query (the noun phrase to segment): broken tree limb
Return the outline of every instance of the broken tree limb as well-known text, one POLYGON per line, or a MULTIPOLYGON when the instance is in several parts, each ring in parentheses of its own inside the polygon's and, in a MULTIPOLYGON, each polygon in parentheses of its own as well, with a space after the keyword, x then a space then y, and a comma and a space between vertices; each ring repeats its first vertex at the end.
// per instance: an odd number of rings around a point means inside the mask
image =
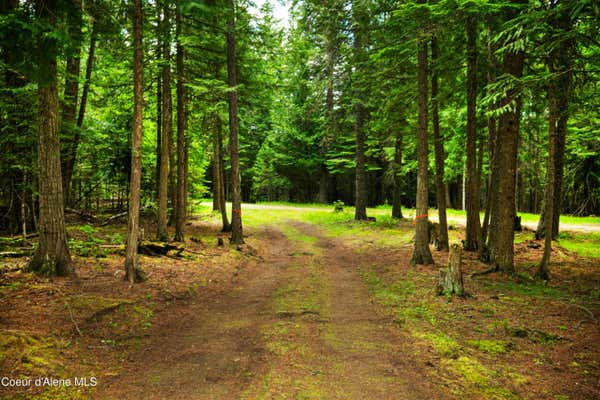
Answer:
POLYGON ((78 325, 75 320, 70 306, 68 302, 66 301, 65 300, 65 305, 68 310, 71 322, 72 322, 74 326, 80 337, 83 337, 83 335, 78 325))
POLYGON ((78 216, 83 220, 89 222, 95 222, 97 221, 97 217, 91 213, 86 211, 79 210, 71 208, 65 208, 65 212, 74 214, 78 216))
POLYGON ((446 295, 450 296, 452 295, 465 296, 462 272, 462 248, 457 244, 453 244, 450 249, 448 261, 448 267, 440 269, 439 273, 440 273, 438 286, 437 290, 439 295, 446 295))
MULTIPOLYGON (((98 224, 99 227, 105 226, 116 220, 120 218, 125 217, 128 215, 128 211, 124 211, 119 213, 115 214, 108 218, 98 224)), ((145 213, 148 209, 148 207, 142 207, 140 210, 140 214, 145 213)))
POLYGON ((32 252, 32 249, 24 249, 22 250, 16 251, 12 251, 0 252, 0 258, 17 258, 31 256, 32 252))
POLYGON ((119 213, 112 216, 108 218, 99 224, 99 226, 105 226, 109 224, 113 221, 125 216, 127 216, 128 212, 129 211, 125 211, 120 213, 119 213))

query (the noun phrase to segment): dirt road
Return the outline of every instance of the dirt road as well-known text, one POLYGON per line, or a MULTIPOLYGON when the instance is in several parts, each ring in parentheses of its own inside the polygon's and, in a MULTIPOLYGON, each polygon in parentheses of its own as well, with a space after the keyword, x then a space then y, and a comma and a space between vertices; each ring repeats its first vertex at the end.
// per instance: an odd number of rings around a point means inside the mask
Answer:
POLYGON ((289 223, 305 240, 289 239, 273 227, 255 233, 264 244, 261 260, 247 266, 236 278, 231 287, 192 302, 182 314, 170 316, 166 322, 154 328, 151 342, 124 361, 122 372, 109 382, 99 385, 94 398, 103 399, 420 399, 445 399, 444 391, 429 384, 424 365, 412 357, 410 338, 404 336, 371 302, 359 274, 360 264, 372 258, 373 254, 357 254, 336 240, 324 237, 313 224, 289 223))

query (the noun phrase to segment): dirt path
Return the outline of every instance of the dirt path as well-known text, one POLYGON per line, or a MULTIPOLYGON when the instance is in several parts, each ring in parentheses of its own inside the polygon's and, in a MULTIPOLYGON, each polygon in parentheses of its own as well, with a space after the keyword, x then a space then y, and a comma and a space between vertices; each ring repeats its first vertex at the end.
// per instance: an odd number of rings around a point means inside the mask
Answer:
POLYGON ((94 397, 100 399, 407 399, 445 398, 444 394, 428 383, 424 367, 411 357, 410 341, 386 318, 379 314, 361 280, 358 267, 374 256, 367 254, 358 255, 335 240, 326 238, 311 224, 290 223, 301 239, 289 238, 270 228, 256 234, 269 246, 261 262, 248 266, 238 277, 232 287, 204 300, 192 303, 186 312, 169 318, 169 325, 156 327, 152 342, 126 361, 122 373, 111 381, 100 385, 94 397))

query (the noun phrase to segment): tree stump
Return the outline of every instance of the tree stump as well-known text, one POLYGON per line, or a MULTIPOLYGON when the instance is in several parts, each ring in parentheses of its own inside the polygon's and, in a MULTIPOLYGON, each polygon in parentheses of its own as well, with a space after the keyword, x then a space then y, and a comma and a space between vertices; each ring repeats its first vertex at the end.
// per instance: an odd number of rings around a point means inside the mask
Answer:
POLYGON ((457 244, 453 244, 450 249, 448 261, 448 267, 440 269, 440 272, 438 288, 438 295, 446 295, 450 296, 453 295, 464 296, 464 289, 461 265, 462 263, 462 248, 457 244))

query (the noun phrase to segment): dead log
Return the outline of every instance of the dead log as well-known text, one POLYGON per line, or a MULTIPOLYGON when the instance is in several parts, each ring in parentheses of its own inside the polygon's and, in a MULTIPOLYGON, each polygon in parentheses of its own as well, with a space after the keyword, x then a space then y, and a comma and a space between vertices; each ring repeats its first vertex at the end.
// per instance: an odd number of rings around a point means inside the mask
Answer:
POLYGON ((25 250, 14 251, 10 251, 0 252, 0 258, 17 258, 31 256, 32 252, 32 249, 23 249, 25 250))
POLYGON ((84 221, 93 223, 97 221, 97 217, 91 213, 86 211, 79 210, 71 208, 65 208, 65 212, 77 215, 78 216, 84 221))
POLYGON ((170 251, 175 250, 178 257, 185 249, 181 247, 167 243, 159 242, 155 242, 143 241, 138 244, 138 253, 151 256, 166 256, 170 251))
POLYGON ((462 248, 457 244, 453 244, 450 249, 448 261, 448 267, 440 269, 439 281, 437 290, 439 295, 445 295, 450 296, 454 295, 465 296, 461 265, 462 263, 462 248))
MULTIPOLYGON (((101 227, 105 226, 116 220, 120 218, 125 217, 128 215, 128 211, 123 211, 108 218, 97 225, 101 227)), ((142 207, 140 210, 140 215, 144 214, 151 208, 149 207, 142 207)))
POLYGON ((112 216, 108 218, 99 224, 99 226, 105 226, 109 224, 113 221, 128 215, 128 211, 124 211, 124 212, 119 213, 112 216))

